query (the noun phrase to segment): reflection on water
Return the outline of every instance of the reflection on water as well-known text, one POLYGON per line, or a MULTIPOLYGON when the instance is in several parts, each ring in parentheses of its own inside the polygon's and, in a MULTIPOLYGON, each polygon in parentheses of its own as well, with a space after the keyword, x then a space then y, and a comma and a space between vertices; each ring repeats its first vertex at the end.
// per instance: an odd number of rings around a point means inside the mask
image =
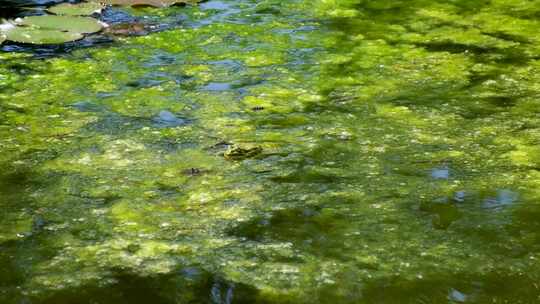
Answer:
POLYGON ((164 110, 161 110, 158 115, 153 119, 157 126, 162 127, 176 127, 181 126, 186 124, 187 122, 186 120, 178 117, 174 114, 168 111, 164 110))
POLYGON ((448 168, 435 168, 437 169, 432 169, 431 174, 431 176, 435 179, 448 179, 450 175, 449 170, 448 168))
POLYGON ((225 91, 230 89, 231 87, 232 86, 228 83, 219 83, 214 82, 210 83, 205 86, 204 87, 205 90, 212 91, 225 91))
POLYGON ((220 1, 208 1, 200 4, 200 8, 203 10, 213 10, 211 9, 218 10, 226 10, 230 8, 230 4, 220 1))
POLYGON ((486 208, 495 208, 504 206, 509 205, 515 202, 519 197, 518 193, 515 192, 507 189, 499 189, 501 190, 497 190, 497 193, 496 197, 493 197, 485 199, 483 205, 486 208))
POLYGON ((485 303, 536 303, 539 296, 540 220, 540 165, 538 101, 540 76, 538 20, 539 7, 535 2, 518 0, 485 2, 387 1, 239 1, 225 0, 164 9, 144 8, 107 9, 104 18, 111 22, 147 21, 163 30, 141 37, 123 37, 110 44, 83 43, 42 50, 13 44, 3 46, 4 51, 23 49, 23 53, 0 53, 0 208, 0 303, 395 303, 485 303), (239 156, 225 158, 233 149, 239 156))

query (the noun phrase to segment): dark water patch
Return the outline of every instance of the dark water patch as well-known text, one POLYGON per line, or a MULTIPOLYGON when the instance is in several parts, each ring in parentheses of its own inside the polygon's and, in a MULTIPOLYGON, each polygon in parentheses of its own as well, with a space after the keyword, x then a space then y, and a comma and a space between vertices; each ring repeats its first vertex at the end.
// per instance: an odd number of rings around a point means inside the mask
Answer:
POLYGON ((306 169, 300 169, 295 172, 286 175, 278 176, 273 176, 268 179, 276 183, 290 183, 323 184, 331 184, 339 182, 346 180, 346 177, 344 177, 333 174, 318 172, 314 170, 306 169))
POLYGON ((469 76, 469 79, 468 84, 466 88, 469 89, 481 86, 481 85, 487 81, 497 79, 504 72, 500 70, 493 70, 495 71, 483 72, 471 72, 469 76))
POLYGON ((24 283, 24 273, 20 271, 20 267, 16 261, 16 255, 17 253, 15 249, 17 245, 17 241, 6 242, 0 243, 0 266, 3 270, 0 274, 0 299, 8 299, 3 297, 8 291, 6 289, 15 287, 20 284, 24 283))
POLYGON ((120 135, 130 131, 138 130, 146 126, 150 126, 152 122, 151 119, 145 118, 133 117, 110 113, 103 115, 96 121, 88 124, 84 126, 83 130, 90 132, 94 132, 103 134, 116 135, 120 135))
MULTIPOLYGON (((161 197, 172 197, 177 196, 183 194, 182 188, 176 185, 171 185, 167 183, 157 182, 156 187, 159 192, 161 197)), ((178 173, 181 174, 181 173, 182 172, 178 173)))
POLYGON ((526 44, 524 45, 531 43, 530 39, 528 37, 501 32, 482 32, 483 35, 485 35, 498 39, 511 42, 516 42, 522 44, 526 44))
POLYGON ((2 62, 3 67, 5 67, 9 72, 14 73, 21 76, 29 76, 37 74, 46 74, 48 69, 50 65, 42 61, 39 61, 40 64, 34 64, 31 62, 20 60, 8 60, 2 62))
POLYGON ((423 274, 416 279, 403 279, 398 274, 381 278, 365 280, 349 275, 347 271, 342 271, 338 277, 343 277, 339 284, 322 286, 314 296, 321 302, 328 303, 335 301, 342 303, 391 304, 398 302, 404 304, 459 303, 511 303, 534 303, 527 300, 539 297, 540 291, 532 280, 516 274, 503 274, 495 271, 487 274, 483 277, 476 276, 465 271, 449 273, 441 275, 423 274))
MULTIPOLYGON (((299 208, 276 211, 270 214, 240 225, 227 231, 230 235, 252 241, 265 243, 278 241, 283 242, 292 242, 297 249, 319 256, 323 256, 336 258, 343 257, 343 253, 339 249, 338 241, 335 237, 339 234, 339 223, 347 220, 345 216, 327 209, 325 210, 321 207, 307 207, 303 208, 299 208)), ((286 261, 297 261, 297 258, 291 257, 282 257, 281 260, 286 261)))
POLYGON ((414 178, 417 177, 425 177, 426 175, 426 170, 424 169, 420 166, 411 165, 407 164, 395 164, 389 163, 384 166, 384 173, 390 176, 394 176, 399 175, 406 177, 414 178))
MULTIPOLYGON (((183 64, 187 61, 183 54, 173 54, 161 51, 155 51, 153 55, 145 62, 143 66, 150 68, 160 67, 178 64, 183 64)), ((155 72, 155 71, 149 74, 152 75, 159 75, 166 76, 169 78, 178 80, 189 79, 193 77, 193 76, 183 74, 179 71, 177 71, 177 74, 172 75, 161 72, 155 72)))
POLYGON ((75 103, 69 106, 81 112, 101 112, 106 110, 103 106, 92 102, 86 101, 81 101, 75 103))
POLYGON ((282 128, 299 127, 307 124, 309 120, 305 117, 301 115, 293 114, 286 115, 280 114, 271 114, 260 118, 256 120, 257 126, 267 128, 273 128, 278 129, 282 128))
POLYGON ((430 52, 447 52, 453 54, 460 54, 471 55, 476 62, 494 64, 492 63, 521 65, 526 65, 531 60, 535 58, 525 53, 524 52, 522 47, 515 47, 507 49, 500 49, 500 48, 469 44, 462 44, 460 43, 447 41, 447 42, 442 41, 440 42, 431 42, 415 43, 414 45, 425 49, 430 52))
POLYGON ((0 18, 5 19, 11 19, 22 16, 22 14, 24 11, 24 9, 15 6, 15 4, 11 4, 6 1, 2 1, 1 3, 0 1, 0 18))
POLYGON ((540 205, 537 200, 528 200, 521 204, 513 208, 512 215, 514 219, 506 228, 511 235, 520 236, 519 240, 519 244, 523 249, 524 253, 533 256, 533 253, 540 251, 540 205))
MULTIPOLYGON (((193 80, 191 76, 180 74, 174 74, 162 72, 152 72, 142 76, 138 79, 131 80, 125 83, 125 86, 129 88, 138 89, 157 87, 168 82, 173 82, 180 85, 184 86, 184 83, 189 83, 189 80, 193 80)), ((173 63, 172 62, 168 63, 164 57, 159 59, 153 58, 151 63, 148 64, 149 67, 154 66, 165 66, 173 63), (158 64, 158 60, 160 61, 158 64)))
POLYGON ((26 168, 8 169, 4 164, 3 169, 4 172, 0 176, 0 193, 7 195, 15 195, 24 191, 32 181, 34 173, 31 169, 26 168))
POLYGON ((455 54, 471 53, 477 55, 483 55, 489 53, 494 53, 498 51, 496 48, 484 47, 476 45, 471 45, 463 44, 452 42, 433 42, 427 43, 416 43, 415 45, 423 48, 431 52, 447 52, 455 54))
POLYGON ((0 266, 3 270, 0 274, 0 301, 7 304, 34 303, 43 303, 43 299, 32 301, 25 295, 20 292, 20 286, 24 285, 30 277, 29 274, 30 270, 28 265, 37 261, 45 261, 53 258, 58 252, 58 248, 55 248, 47 242, 46 235, 37 233, 32 233, 16 240, 0 243, 0 266))
POLYGON ((402 280, 398 276, 385 278, 385 282, 376 280, 369 282, 362 286, 362 292, 364 303, 392 303, 397 297, 400 302, 405 304, 410 303, 420 304, 437 303, 461 303, 460 300, 473 300, 480 287, 473 279, 468 278, 467 274, 447 274, 442 276, 422 278, 415 280, 402 280))
POLYGON ((83 129, 87 132, 94 132, 112 135, 121 135, 127 132, 139 130, 145 127, 164 128, 170 128, 183 126, 194 122, 191 119, 180 117, 169 111, 163 110, 153 117, 134 117, 112 112, 106 112, 100 113, 98 120, 85 125, 83 129))
POLYGON ((433 227, 437 229, 446 229, 454 222, 458 220, 462 217, 462 212, 459 210, 457 205, 445 198, 441 198, 441 199, 429 202, 422 202, 419 209, 424 212, 430 213, 432 217, 431 219, 433 227))
POLYGON ((1 45, 0 50, 6 52, 27 53, 32 54, 35 59, 45 59, 63 56, 67 55, 77 49, 93 47, 103 45, 109 45, 115 41, 110 38, 101 36, 96 36, 90 35, 81 40, 73 42, 70 42, 58 45, 37 45, 9 42, 10 41, 5 42, 1 45))
POLYGON ((181 150, 188 149, 193 149, 200 148, 199 143, 190 139, 163 137, 165 138, 157 138, 154 140, 150 140, 146 145, 151 148, 158 151, 162 151, 165 153, 175 153, 181 150))
POLYGON ((470 120, 474 120, 481 119, 499 114, 505 107, 501 107, 495 106, 492 103, 488 102, 490 98, 474 98, 465 97, 458 101, 464 103, 460 108, 456 109, 456 113, 465 119, 470 120))
POLYGON ((356 115, 361 115, 367 117, 371 114, 375 114, 376 110, 374 104, 367 102, 360 104, 354 102, 359 99, 356 95, 339 92, 325 91, 324 90, 319 93, 324 96, 324 100, 316 103, 315 102, 306 104, 303 111, 307 113, 319 114, 324 113, 338 113, 356 115))
POLYGON ((523 48, 516 47, 495 52, 487 54, 480 55, 475 57, 475 61, 480 63, 491 64, 495 63, 500 65, 523 66, 527 66, 533 60, 540 58, 539 56, 532 55, 525 52, 523 48))
POLYGON ((69 304, 73 303, 90 304, 124 304, 145 304, 149 303, 164 304, 195 303, 206 304, 234 304, 271 303, 258 295, 259 291, 251 286, 226 280, 219 276, 197 267, 187 267, 178 271, 177 273, 146 277, 124 271, 120 269, 113 270, 112 278, 115 283, 109 285, 103 284, 88 284, 79 288, 54 292, 45 297, 28 297, 25 303, 32 304, 69 304))
POLYGON ((0 163, 0 197, 2 197, 0 204, 5 208, 13 207, 18 208, 32 207, 35 198, 30 195, 31 191, 37 189, 46 189, 57 181, 59 177, 58 173, 50 172, 41 172, 38 166, 49 160, 55 159, 60 154, 54 150, 37 150, 21 151, 17 159, 13 159, 8 162, 0 163))
POLYGON ((108 24, 134 23, 138 21, 138 19, 137 18, 122 10, 118 9, 113 9, 109 8, 104 10, 103 10, 101 14, 100 15, 100 20, 108 24))
POLYGON ((456 0, 458 1, 453 1, 452 4, 456 6, 458 8, 457 12, 461 15, 467 15, 469 12, 474 11, 479 11, 491 5, 491 1, 489 0, 482 0, 473 2, 465 0, 456 0))
POLYGON ((126 86, 129 87, 137 89, 149 88, 153 87, 158 86, 164 83, 164 80, 159 80, 148 78, 149 79, 145 79, 133 80, 126 83, 126 86))
POLYGON ((123 198, 121 192, 113 190, 103 191, 99 191, 92 193, 87 192, 84 185, 92 181, 90 181, 81 177, 74 176, 70 176, 72 183, 70 189, 66 191, 70 198, 75 198, 77 206, 78 205, 88 206, 94 208, 100 208, 105 206, 109 206, 123 198), (79 179, 76 181, 74 180, 79 179))
POLYGON ((515 106, 517 102, 517 98, 510 96, 492 96, 494 97, 484 98, 484 100, 485 100, 489 103, 495 106, 504 108, 511 107, 515 106))

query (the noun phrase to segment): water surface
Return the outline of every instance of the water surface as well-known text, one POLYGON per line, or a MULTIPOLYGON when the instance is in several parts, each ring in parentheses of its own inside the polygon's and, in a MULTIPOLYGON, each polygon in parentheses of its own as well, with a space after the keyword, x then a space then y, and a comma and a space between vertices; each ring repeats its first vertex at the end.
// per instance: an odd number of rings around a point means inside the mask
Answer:
POLYGON ((44 50, 8 45, 0 55, 0 303, 537 303, 540 299, 540 146, 540 43, 538 2, 522 0, 461 1, 261 0, 220 0, 194 6, 159 9, 114 9, 108 16, 129 16, 163 24, 166 30, 144 36, 44 50), (226 160, 222 154, 232 145, 262 146, 262 154, 242 160, 226 160))

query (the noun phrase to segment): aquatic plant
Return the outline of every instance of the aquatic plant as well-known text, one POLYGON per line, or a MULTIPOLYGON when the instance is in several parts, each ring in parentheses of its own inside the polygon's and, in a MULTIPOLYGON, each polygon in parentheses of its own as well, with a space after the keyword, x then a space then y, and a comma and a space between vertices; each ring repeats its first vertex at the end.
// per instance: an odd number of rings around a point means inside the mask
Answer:
MULTIPOLYGON (((32 16, 28 17, 5 21, 0 26, 0 44, 5 41, 34 44, 38 45, 43 44, 59 44, 79 40, 85 37, 85 35, 95 33, 100 31, 108 25, 94 18, 85 16, 102 13, 105 4, 119 6, 143 6, 166 7, 178 4, 194 4, 200 2, 200 0, 176 0, 170 1, 140 0, 134 1, 128 0, 115 1, 83 2, 74 4, 70 3, 63 3, 51 6, 47 10, 51 15, 32 16)), ((109 31, 109 33, 121 32, 117 28, 109 31)), ((147 32, 144 27, 137 32, 147 32)))
POLYGON ((540 295, 537 283, 540 279, 540 184, 538 139, 540 134, 540 62, 537 57, 540 41, 537 30, 538 3, 531 1, 452 2, 442 4, 435 1, 321 1, 211 1, 202 7, 123 9, 131 14, 174 23, 184 13, 184 26, 98 48, 77 49, 68 54, 37 60, 24 53, 2 53, 0 69, 0 164, 0 249, 0 303, 92 302, 103 303, 228 303, 397 303, 440 303, 468 301, 474 303, 534 303, 540 295))
POLYGON ((103 28, 104 24, 95 19, 87 17, 71 16, 62 16, 45 15, 41 16, 32 16, 5 22, 0 28, 1 31, 6 40, 23 43, 40 44, 58 44, 81 39, 87 34, 98 32, 103 28))
POLYGON ((85 34, 95 33, 100 31, 107 25, 94 18, 84 16, 100 13, 104 7, 102 4, 94 3, 81 3, 75 4, 63 3, 51 7, 47 10, 56 15, 48 15, 32 16, 5 21, 0 26, 0 43, 7 40, 20 43, 41 44, 58 44, 78 40, 83 38, 85 34))

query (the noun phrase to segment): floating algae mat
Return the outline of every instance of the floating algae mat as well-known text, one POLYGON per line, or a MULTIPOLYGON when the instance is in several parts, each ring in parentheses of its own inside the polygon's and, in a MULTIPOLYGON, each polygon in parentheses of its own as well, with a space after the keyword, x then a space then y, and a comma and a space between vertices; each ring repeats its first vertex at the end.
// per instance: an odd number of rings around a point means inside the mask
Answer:
POLYGON ((523 0, 457 1, 265 0, 213 0, 194 6, 159 8, 115 8, 118 12, 181 24, 168 30, 44 58, 27 52, 0 52, 0 303, 449 303, 538 303, 540 299, 540 28, 538 1, 523 0))

